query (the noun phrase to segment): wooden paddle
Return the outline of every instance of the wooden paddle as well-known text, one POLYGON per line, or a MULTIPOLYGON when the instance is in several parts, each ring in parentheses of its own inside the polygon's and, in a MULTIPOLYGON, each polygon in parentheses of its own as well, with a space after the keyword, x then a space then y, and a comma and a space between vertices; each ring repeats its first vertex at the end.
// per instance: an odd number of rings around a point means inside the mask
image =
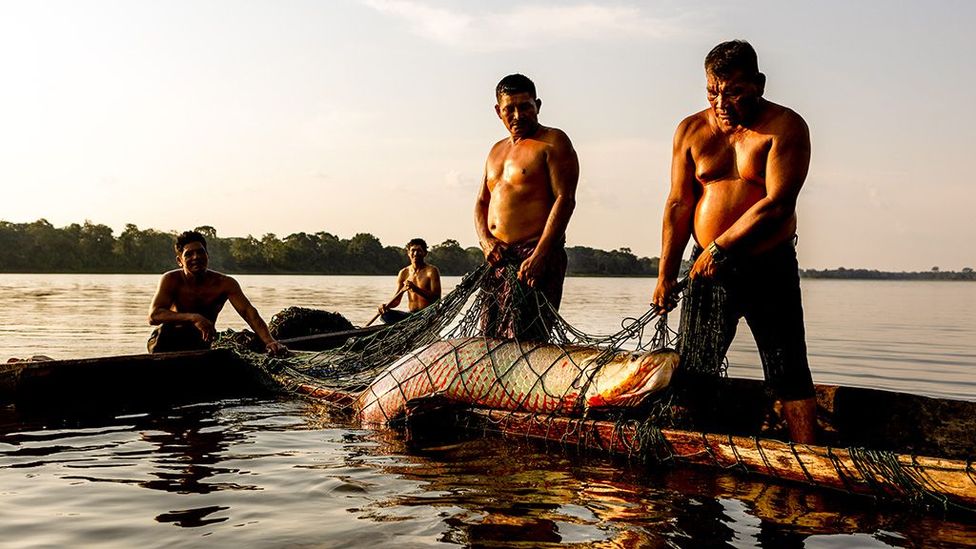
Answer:
MULTIPOLYGON (((391 307, 393 303, 401 297, 409 288, 405 287, 398 292, 386 303, 387 307, 391 307)), ((382 313, 378 313, 367 322, 363 327, 368 327, 380 317, 382 313)))

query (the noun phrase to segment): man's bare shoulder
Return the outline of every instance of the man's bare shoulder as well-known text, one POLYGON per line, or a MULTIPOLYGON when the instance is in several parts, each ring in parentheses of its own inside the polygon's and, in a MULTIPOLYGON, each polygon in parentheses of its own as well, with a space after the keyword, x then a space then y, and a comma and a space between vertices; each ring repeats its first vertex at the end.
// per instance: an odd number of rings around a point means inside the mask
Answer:
POLYGON ((677 126, 674 137, 675 145, 686 144, 697 139, 702 132, 707 131, 710 125, 710 109, 705 109, 684 118, 677 126))
POLYGON ((490 156, 494 155, 505 149, 512 144, 510 138, 503 138, 495 143, 491 148, 489 155, 490 156))
POLYGON ((160 282, 160 286, 177 287, 183 284, 185 280, 184 278, 182 269, 176 269, 165 272, 161 277, 160 282))
POLYGON ((562 129, 542 126, 537 136, 539 140, 547 143, 554 147, 561 148, 572 148, 573 146, 569 137, 562 129))
POLYGON ((687 131, 692 130, 697 130, 710 125, 711 109, 705 109, 687 116, 678 124, 678 129, 687 131))
POLYGON ((808 134, 809 130, 805 120, 796 112, 791 108, 771 102, 767 102, 767 112, 763 122, 764 129, 775 134, 808 134))
POLYGON ((233 277, 217 271, 209 270, 208 269, 207 274, 210 279, 212 284, 224 291, 240 291, 241 287, 237 280, 233 277))

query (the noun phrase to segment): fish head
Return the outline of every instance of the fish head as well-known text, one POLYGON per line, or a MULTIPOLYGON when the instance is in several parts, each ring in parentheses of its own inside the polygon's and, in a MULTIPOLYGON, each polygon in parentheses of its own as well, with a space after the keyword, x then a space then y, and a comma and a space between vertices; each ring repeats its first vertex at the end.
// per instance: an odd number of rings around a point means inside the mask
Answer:
POLYGON ((619 356, 607 364, 603 365, 595 375, 586 402, 587 407, 609 407, 634 406, 647 396, 663 389, 670 383, 671 377, 679 362, 679 355, 672 349, 662 349, 646 353, 636 353, 619 356))

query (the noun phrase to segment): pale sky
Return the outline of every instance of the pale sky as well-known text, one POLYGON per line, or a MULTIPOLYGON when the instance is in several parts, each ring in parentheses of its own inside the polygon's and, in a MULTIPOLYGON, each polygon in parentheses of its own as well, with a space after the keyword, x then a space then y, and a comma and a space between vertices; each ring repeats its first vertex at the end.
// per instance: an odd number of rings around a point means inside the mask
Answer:
POLYGON ((368 231, 390 246, 420 235, 433 244, 451 238, 475 246, 472 212, 489 147, 507 134, 493 111, 495 83, 504 75, 519 71, 534 79, 543 102, 540 122, 566 130, 582 161, 577 210, 568 229, 568 244, 609 249, 628 247, 641 256, 659 256, 662 207, 669 186, 670 145, 676 123, 706 106, 702 60, 714 44, 734 37, 751 41, 768 80, 765 97, 799 111, 811 128, 814 158, 799 204, 799 258, 803 268, 860 267, 887 270, 955 270, 976 265, 976 191, 966 159, 976 152, 976 45, 976 1, 583 2, 380 0, 264 1, 0 1, 0 219, 20 223, 45 218, 58 227, 88 219, 121 231, 125 223, 168 231, 213 224, 221 237, 327 231, 344 238, 368 231))

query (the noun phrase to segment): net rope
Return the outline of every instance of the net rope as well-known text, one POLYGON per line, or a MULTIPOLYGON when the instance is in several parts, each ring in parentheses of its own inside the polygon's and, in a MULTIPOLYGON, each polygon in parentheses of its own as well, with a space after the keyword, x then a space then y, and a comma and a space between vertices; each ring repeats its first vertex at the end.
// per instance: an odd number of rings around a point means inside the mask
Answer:
MULTIPOLYGON (((586 333, 565 320, 541 293, 517 280, 517 261, 496 268, 485 264, 463 277, 454 290, 428 307, 373 334, 349 341, 335 349, 316 353, 296 352, 290 357, 271 358, 235 347, 277 387, 321 398, 342 409, 371 415, 375 422, 390 424, 404 417, 403 403, 413 396, 444 397, 455 404, 493 409, 478 422, 468 422, 483 431, 532 436, 567 445, 622 449, 626 455, 650 463, 671 463, 689 455, 677 451, 662 429, 675 428, 696 429, 680 422, 681 395, 668 388, 650 397, 635 398, 619 406, 594 410, 586 405, 604 368, 636 355, 677 347, 682 355, 682 369, 704 376, 726 376, 728 364, 723 348, 720 356, 702 356, 701 348, 718 349, 716 344, 698 345, 705 338, 721 338, 721 329, 703 319, 717 317, 701 310, 726 305, 722 290, 695 293, 678 288, 683 310, 678 332, 669 329, 666 314, 653 307, 639 317, 622 319, 619 331, 603 335, 586 333), (612 432, 601 432, 593 426, 600 422, 614 425, 612 432), (528 413, 528 420, 512 421, 515 413, 528 413)), ((866 485, 879 494, 899 495, 909 503, 943 508, 960 507, 944 496, 919 467, 904 465, 893 452, 856 448, 848 448, 849 460, 841 460, 828 446, 826 464, 849 492, 866 485)), ((770 473, 775 467, 758 437, 745 447, 729 435, 721 442, 727 451, 719 452, 702 432, 698 457, 704 455, 717 466, 748 473, 770 473), (747 450, 759 454, 759 466, 751 467, 741 453, 747 450)), ((807 482, 815 480, 797 447, 790 443, 791 456, 807 482)), ((970 461, 965 472, 976 490, 970 461)))
MULTIPOLYGON (((503 277, 489 276, 492 267, 486 264, 465 276, 455 289, 428 307, 374 334, 352 340, 335 349, 315 353, 299 352, 284 358, 253 357, 276 382, 291 390, 302 385, 355 394, 364 391, 393 363, 407 355, 422 360, 469 360, 481 367, 486 360, 491 364, 492 380, 479 380, 485 393, 511 390, 509 380, 516 376, 536 377, 518 384, 519 395, 510 395, 511 400, 524 404, 528 398, 562 399, 569 390, 583 394, 602 366, 629 353, 639 353, 663 348, 673 341, 675 332, 668 330, 665 316, 652 309, 639 317, 622 319, 620 331, 605 335, 587 334, 567 322, 542 294, 518 281, 516 264, 505 264, 503 277), (552 371, 568 361, 573 365, 572 383, 559 385, 563 393, 555 392, 547 382, 556 374, 552 371), (418 352, 436 342, 454 342, 432 358, 418 352), (472 338, 488 341, 482 356, 471 357, 472 338), (496 339, 506 345, 492 345, 496 339)), ((469 369, 461 365, 455 383, 474 383, 466 374, 469 369)))

